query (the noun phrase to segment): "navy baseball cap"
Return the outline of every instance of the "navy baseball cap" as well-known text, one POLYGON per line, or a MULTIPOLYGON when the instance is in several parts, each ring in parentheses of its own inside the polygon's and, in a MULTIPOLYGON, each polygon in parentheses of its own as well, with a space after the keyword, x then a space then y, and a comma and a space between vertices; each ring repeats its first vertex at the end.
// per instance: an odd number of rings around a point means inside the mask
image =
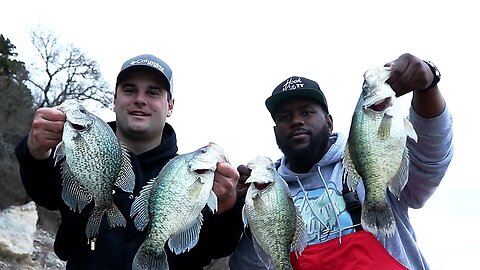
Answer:
POLYGON ((327 101, 324 95, 319 86, 315 81, 302 77, 296 76, 292 76, 281 83, 276 87, 269 98, 265 102, 266 106, 273 118, 274 114, 280 103, 288 99, 296 97, 302 97, 312 99, 318 102, 325 110, 328 114, 328 108, 327 101))
POLYGON ((167 84, 168 90, 171 96, 173 96, 172 79, 172 71, 170 67, 163 61, 157 57, 153 55, 149 54, 143 54, 132 58, 124 62, 118 75, 116 85, 120 83, 127 72, 135 69, 144 68, 150 68, 158 72, 162 79, 166 80, 167 84))

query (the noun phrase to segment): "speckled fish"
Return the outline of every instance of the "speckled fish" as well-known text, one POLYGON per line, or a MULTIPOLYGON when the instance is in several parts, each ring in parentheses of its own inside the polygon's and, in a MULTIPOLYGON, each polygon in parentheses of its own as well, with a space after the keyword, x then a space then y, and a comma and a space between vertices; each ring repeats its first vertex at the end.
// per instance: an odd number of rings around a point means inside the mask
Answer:
POLYGON ((361 218, 362 228, 376 235, 381 234, 388 236, 393 235, 396 229, 396 225, 392 211, 387 201, 387 187, 399 200, 402 191, 408 180, 409 153, 406 146, 407 136, 417 142, 417 135, 411 123, 404 116, 400 105, 392 88, 385 81, 389 78, 391 69, 387 67, 378 67, 365 71, 364 76, 364 82, 362 92, 353 115, 344 158, 344 177, 350 189, 355 189, 362 178, 365 189, 365 198, 362 209, 361 218))
POLYGON ((131 217, 135 216, 134 223, 138 229, 142 230, 150 223, 146 238, 137 252, 132 265, 132 269, 168 269, 168 262, 164 247, 168 240, 168 246, 176 255, 189 250, 197 244, 203 220, 202 210, 207 204, 212 212, 216 212, 218 208, 216 196, 212 189, 217 162, 227 162, 223 148, 214 143, 209 144, 195 151, 177 156, 169 161, 160 172, 158 176, 151 180, 142 190, 139 196, 134 200, 131 210, 131 217))
POLYGON ((284 180, 278 173, 272 161, 268 157, 260 156, 247 163, 247 167, 252 170, 249 178, 247 178, 246 183, 251 183, 247 191, 243 213, 244 224, 249 225, 252 236, 253 245, 256 252, 259 257, 268 269, 285 270, 291 270, 292 268, 289 255, 292 250, 299 256, 307 244, 307 237, 306 228, 303 222, 299 211, 295 206, 289 192, 288 186, 284 180))
POLYGON ((55 164, 61 162, 62 174, 62 198, 71 210, 80 212, 93 200, 94 204, 87 223, 86 230, 87 239, 92 239, 97 236, 102 218, 105 214, 110 227, 126 226, 126 220, 113 201, 113 195, 114 185, 128 192, 132 192, 135 184, 135 178, 130 161, 127 149, 122 145, 106 122, 88 111, 76 100, 66 100, 57 108, 66 113, 66 120, 63 131, 62 140, 54 151, 55 164))

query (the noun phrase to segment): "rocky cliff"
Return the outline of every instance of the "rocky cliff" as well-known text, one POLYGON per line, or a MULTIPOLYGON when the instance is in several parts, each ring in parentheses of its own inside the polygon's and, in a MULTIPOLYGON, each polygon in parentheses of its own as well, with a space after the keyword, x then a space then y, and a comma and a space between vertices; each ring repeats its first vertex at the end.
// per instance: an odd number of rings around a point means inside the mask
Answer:
MULTIPOLYGON (((37 206, 33 201, 26 204, 18 206, 11 206, 5 209, 0 212, 0 270, 36 270, 43 269, 56 270, 65 269, 65 263, 57 258, 53 251, 54 233, 56 224, 58 223, 58 217, 53 213, 40 208, 43 219, 47 219, 51 222, 39 222, 39 218, 37 206)), ((227 270, 227 258, 214 261, 204 270, 227 270)))

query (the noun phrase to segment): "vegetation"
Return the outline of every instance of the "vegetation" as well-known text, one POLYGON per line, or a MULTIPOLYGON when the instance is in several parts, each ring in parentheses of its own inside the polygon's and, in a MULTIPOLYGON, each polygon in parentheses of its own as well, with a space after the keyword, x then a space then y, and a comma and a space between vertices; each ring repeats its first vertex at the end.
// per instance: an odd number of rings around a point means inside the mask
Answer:
MULTIPOLYGON (((27 65, 17 59, 18 55, 14 44, 0 33, 0 96, 0 152, 0 210, 12 205, 18 205, 26 203, 30 200, 21 183, 18 166, 14 151, 16 145, 29 133, 35 110, 41 107, 50 107, 57 106, 65 100, 72 98, 82 101, 89 100, 107 107, 112 103, 113 91, 103 79, 96 62, 88 57, 78 48, 72 45, 63 45, 52 32, 37 28, 31 32, 32 51, 35 55, 27 65)), ((48 211, 39 207, 39 225, 53 233, 57 230, 54 224, 58 224, 58 213, 48 211)))
POLYGON ((2 97, 0 100, 0 192, 0 208, 4 208, 12 204, 25 203, 27 200, 27 196, 20 187, 20 181, 14 151, 15 144, 28 132, 30 123, 33 115, 32 101, 32 97, 29 90, 25 84, 28 76, 24 63, 14 59, 17 55, 15 51, 16 48, 9 39, 0 34, 0 94, 2 97))
POLYGON ((99 70, 98 64, 94 60, 90 59, 78 48, 70 44, 66 45, 60 44, 57 37, 50 31, 39 29, 31 31, 31 40, 36 52, 36 58, 31 70, 32 75, 28 82, 31 87, 34 105, 36 108, 57 106, 67 99, 76 99, 80 101, 88 100, 98 102, 107 108, 111 103, 114 91, 109 89, 108 85, 103 79, 99 70))

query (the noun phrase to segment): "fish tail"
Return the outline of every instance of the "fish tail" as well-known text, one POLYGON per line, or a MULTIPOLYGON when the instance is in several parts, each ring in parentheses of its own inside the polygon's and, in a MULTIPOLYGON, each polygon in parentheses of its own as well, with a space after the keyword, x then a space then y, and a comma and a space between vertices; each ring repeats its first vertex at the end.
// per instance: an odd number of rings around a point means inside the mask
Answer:
POLYGON ((102 217, 104 213, 103 209, 98 208, 94 206, 91 213, 87 223, 86 229, 86 233, 88 238, 91 239, 95 238, 98 234, 101 221, 102 217))
POLYGON ((112 202, 108 207, 104 208, 98 207, 94 207, 90 215, 86 228, 87 237, 91 239, 97 236, 98 234, 103 215, 106 214, 109 225, 112 227, 120 226, 125 227, 126 225, 126 221, 119 209, 112 202))
POLYGON ((386 201, 381 202, 373 201, 366 201, 362 209, 361 220, 362 227, 366 230, 376 235, 380 233, 389 236, 393 235, 396 228, 395 222, 392 210, 391 210, 386 201))
POLYGON ((169 269, 167 256, 162 246, 159 250, 155 250, 150 248, 144 243, 140 247, 135 256, 132 265, 132 270, 160 269, 167 270, 169 269))
POLYGON ((126 221, 124 217, 120 211, 115 204, 112 203, 105 211, 107 215, 107 217, 110 227, 118 227, 116 226, 125 227, 126 225, 126 221))

